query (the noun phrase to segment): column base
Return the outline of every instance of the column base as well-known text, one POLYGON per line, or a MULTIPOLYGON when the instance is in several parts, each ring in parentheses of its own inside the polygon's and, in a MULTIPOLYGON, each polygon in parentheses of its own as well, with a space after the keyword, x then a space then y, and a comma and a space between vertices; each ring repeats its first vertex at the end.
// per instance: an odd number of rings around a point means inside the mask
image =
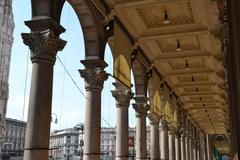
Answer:
POLYGON ((48 160, 48 154, 49 150, 47 149, 33 149, 29 150, 25 150, 24 153, 24 160, 48 160))
POLYGON ((84 154, 83 156, 83 160, 99 160, 100 158, 100 153, 96 154, 84 154))
POLYGON ((130 157, 128 156, 117 156, 116 155, 115 160, 129 160, 130 157))
POLYGON ((146 158, 137 158, 137 156, 135 160, 148 160, 148 158, 144 157, 146 158))

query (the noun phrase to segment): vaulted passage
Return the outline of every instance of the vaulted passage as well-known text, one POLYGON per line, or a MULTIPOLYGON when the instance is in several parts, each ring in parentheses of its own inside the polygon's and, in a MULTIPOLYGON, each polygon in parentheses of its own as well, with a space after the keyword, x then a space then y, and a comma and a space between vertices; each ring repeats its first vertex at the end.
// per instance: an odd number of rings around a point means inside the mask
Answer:
POLYGON ((81 77, 85 79, 86 99, 84 146, 83 160, 99 160, 101 156, 100 142, 101 124, 101 94, 104 82, 110 75, 103 70, 107 65, 104 59, 104 52, 107 42, 111 48, 113 59, 113 73, 115 89, 111 92, 116 101, 116 145, 115 160, 126 160, 130 158, 128 146, 129 134, 129 129, 128 125, 130 100, 135 99, 133 106, 136 112, 136 155, 133 159, 172 160, 212 160, 225 154, 235 160, 239 159, 240 136, 239 129, 240 110, 239 59, 240 24, 239 20, 240 2, 236 0, 116 0, 70 0, 66 2, 62 0, 32 0, 33 14, 32 20, 24 22, 31 29, 31 33, 22 33, 23 41, 31 49, 32 73, 31 89, 24 156, 24 160, 48 160, 48 155, 53 71, 57 52, 64 49, 66 42, 58 37, 65 29, 60 25, 59 20, 64 3, 70 3, 77 15, 83 31, 85 48, 85 59, 80 61, 86 68, 79 71, 81 77), (147 130, 146 119, 150 120, 151 145, 150 149, 151 153, 147 154, 146 134, 147 130), (132 70, 135 86, 131 85, 131 72, 132 70))

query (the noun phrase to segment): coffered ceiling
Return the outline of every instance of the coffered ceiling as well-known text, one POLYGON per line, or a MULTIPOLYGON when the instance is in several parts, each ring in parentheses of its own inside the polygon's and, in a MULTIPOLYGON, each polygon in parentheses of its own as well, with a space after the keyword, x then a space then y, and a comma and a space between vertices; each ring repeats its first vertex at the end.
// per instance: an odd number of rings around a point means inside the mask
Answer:
MULTIPOLYGON (((143 50, 145 55, 156 69, 157 69, 164 79, 184 104, 184 108, 201 129, 207 134, 224 135, 228 134, 229 125, 226 82, 226 70, 224 66, 224 55, 221 44, 221 35, 219 19, 219 12, 217 0, 105 0, 105 2, 111 9, 111 13, 118 18, 134 40, 137 45, 143 50)), ((226 146, 227 142, 225 139, 225 144, 220 146, 226 146)), ((226 147, 222 150, 226 151, 226 147)))

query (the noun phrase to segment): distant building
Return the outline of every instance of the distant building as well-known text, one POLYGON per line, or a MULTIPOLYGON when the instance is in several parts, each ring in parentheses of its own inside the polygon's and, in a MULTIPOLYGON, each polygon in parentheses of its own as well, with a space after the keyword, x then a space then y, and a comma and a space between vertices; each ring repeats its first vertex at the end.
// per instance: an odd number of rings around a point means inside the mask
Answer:
POLYGON ((4 139, 4 128, 6 112, 8 96, 9 89, 8 86, 9 73, 10 67, 10 62, 11 52, 13 41, 13 34, 14 26, 12 8, 12 0, 1 0, 0 3, 0 148, 2 148, 2 144, 4 139))
MULTIPOLYGON (((116 128, 102 128, 101 131, 101 152, 102 154, 101 159, 106 160, 110 160, 115 159, 116 143, 116 128)), ((129 156, 131 157, 135 157, 136 152, 134 148, 136 145, 136 129, 134 128, 129 128, 129 141, 133 141, 133 145, 129 144, 129 156)), ((148 156, 151 156, 149 155, 150 153, 150 127, 147 127, 147 144, 148 156)))
MULTIPOLYGON (((60 130, 56 130, 51 132, 50 139, 50 144, 49 159, 52 160, 82 160, 83 154, 83 150, 84 146, 83 142, 84 132, 84 128, 82 124, 71 128, 60 130)), ((101 159, 104 160, 111 160, 115 159, 116 143, 116 129, 114 128, 109 128, 103 127, 105 128, 101 128, 101 159)), ((134 128, 129 128, 129 140, 131 137, 133 144, 129 146, 129 153, 130 159, 134 158, 136 153, 135 149, 134 148, 136 145, 136 129, 134 128)), ((150 156, 150 128, 148 125, 147 130, 147 142, 148 156, 150 156)))
POLYGON ((7 118, 6 117, 5 135, 4 142, 1 149, 1 156, 3 160, 10 160, 10 158, 19 158, 23 157, 24 149, 25 138, 26 126, 26 122, 21 121, 13 119, 7 118))
POLYGON ((52 160, 80 160, 82 156, 83 134, 83 125, 80 124, 76 126, 75 127, 61 130, 56 130, 51 132, 50 139, 50 144, 49 159, 52 160))

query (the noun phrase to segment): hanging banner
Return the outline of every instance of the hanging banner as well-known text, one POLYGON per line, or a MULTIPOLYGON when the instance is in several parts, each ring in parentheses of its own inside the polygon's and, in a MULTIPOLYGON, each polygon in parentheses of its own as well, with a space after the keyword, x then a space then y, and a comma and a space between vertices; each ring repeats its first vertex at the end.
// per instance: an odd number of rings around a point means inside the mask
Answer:
POLYGON ((173 124, 176 129, 177 127, 177 122, 178 124, 177 119, 178 119, 177 114, 177 109, 175 108, 173 116, 173 124))
POLYGON ((159 87, 160 82, 161 82, 159 77, 157 73, 155 73, 157 72, 153 70, 152 73, 152 82, 151 86, 152 84, 151 88, 152 96, 150 96, 151 107, 151 111, 155 113, 156 115, 160 116, 161 114, 160 98, 160 85, 159 87))
POLYGON ((169 121, 169 124, 171 120, 171 116, 170 103, 170 98, 169 94, 170 94, 169 90, 165 84, 163 87, 163 93, 161 94, 164 94, 166 102, 165 107, 164 105, 165 117, 168 123, 169 121))
POLYGON ((113 54, 114 62, 113 69, 113 73, 115 77, 126 85, 130 87, 131 87, 131 59, 132 47, 131 42, 129 38, 125 32, 121 27, 115 20, 114 23, 114 39, 113 54))
POLYGON ((169 122, 170 124, 171 120, 171 114, 170 107, 169 100, 166 100, 165 110, 165 114, 167 122, 169 122))

